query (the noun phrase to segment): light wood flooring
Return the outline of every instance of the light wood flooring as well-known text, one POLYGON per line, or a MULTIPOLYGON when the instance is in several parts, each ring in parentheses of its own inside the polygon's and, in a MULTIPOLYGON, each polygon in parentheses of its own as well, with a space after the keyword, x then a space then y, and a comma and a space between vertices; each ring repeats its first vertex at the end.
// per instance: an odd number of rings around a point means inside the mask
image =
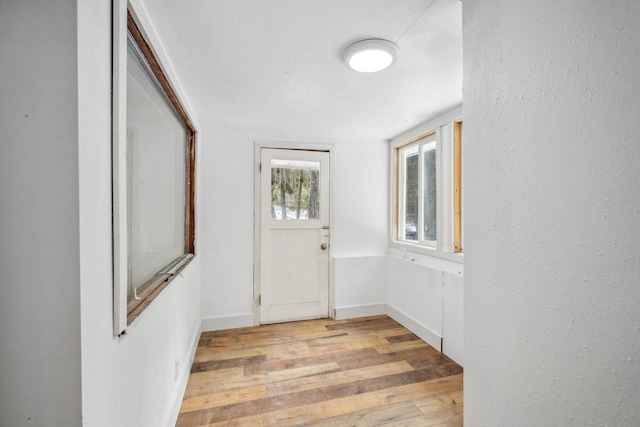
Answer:
POLYGON ((177 427, 214 426, 395 426, 462 426, 463 390, 461 367, 387 316, 376 316, 364 318, 336 321, 324 319, 202 333, 177 423, 177 427))

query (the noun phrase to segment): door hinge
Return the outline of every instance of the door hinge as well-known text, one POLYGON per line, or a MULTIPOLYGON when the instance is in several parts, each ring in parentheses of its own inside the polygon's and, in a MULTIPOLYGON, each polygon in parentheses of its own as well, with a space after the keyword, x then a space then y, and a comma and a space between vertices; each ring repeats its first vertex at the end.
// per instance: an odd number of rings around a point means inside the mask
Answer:
POLYGON ((259 168, 259 172, 262 172, 262 163, 259 163, 258 170, 259 168))
POLYGON ((259 295, 258 298, 258 305, 261 305, 261 295, 259 295))

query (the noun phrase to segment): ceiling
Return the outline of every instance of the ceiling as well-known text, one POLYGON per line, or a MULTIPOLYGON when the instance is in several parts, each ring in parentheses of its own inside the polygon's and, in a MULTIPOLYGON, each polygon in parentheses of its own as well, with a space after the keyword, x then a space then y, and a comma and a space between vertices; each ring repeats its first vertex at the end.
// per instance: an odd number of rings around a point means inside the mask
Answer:
POLYGON ((461 2, 457 0, 145 0, 145 6, 200 125, 228 126, 252 129, 257 132, 307 135, 311 138, 369 139, 389 139, 462 103, 462 43, 461 2), (347 68, 342 59, 342 51, 353 42, 370 38, 382 38, 397 43, 400 54, 392 67, 379 73, 363 74, 347 68))

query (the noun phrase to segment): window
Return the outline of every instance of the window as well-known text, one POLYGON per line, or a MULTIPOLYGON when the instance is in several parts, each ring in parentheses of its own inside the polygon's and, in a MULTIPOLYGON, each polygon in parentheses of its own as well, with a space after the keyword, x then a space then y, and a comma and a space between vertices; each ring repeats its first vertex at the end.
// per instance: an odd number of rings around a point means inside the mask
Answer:
POLYGON ((425 247, 448 253, 462 253, 462 171, 461 167, 462 159, 461 143, 462 121, 449 121, 442 125, 433 127, 416 135, 408 134, 395 139, 391 142, 392 170, 392 228, 391 243, 395 246, 425 247))
POLYGON ((437 220, 436 146, 435 133, 432 133, 413 143, 399 149, 401 184, 399 194, 401 201, 400 225, 399 230, 401 240, 412 241, 434 246, 436 242, 437 220))
POLYGON ((291 219, 304 220, 319 218, 319 184, 320 162, 296 160, 287 160, 271 159, 271 217, 275 220, 287 220, 291 219))
POLYGON ((117 334, 121 334, 190 261, 194 253, 194 194, 195 130, 176 94, 130 12, 126 10, 126 0, 120 4, 120 12, 126 16, 126 28, 122 22, 125 17, 114 18, 117 35, 114 39, 114 152, 113 160, 114 192, 114 297, 115 316, 114 327, 117 334))

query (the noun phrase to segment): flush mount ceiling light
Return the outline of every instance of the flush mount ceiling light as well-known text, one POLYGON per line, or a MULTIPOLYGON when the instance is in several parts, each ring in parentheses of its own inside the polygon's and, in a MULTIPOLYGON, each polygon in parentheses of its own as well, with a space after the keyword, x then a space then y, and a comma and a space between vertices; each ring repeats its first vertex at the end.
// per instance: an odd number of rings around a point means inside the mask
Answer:
POLYGON ((398 49, 396 45, 389 41, 381 39, 368 39, 353 44, 346 48, 344 52, 344 61, 349 67, 357 71, 368 73, 384 70, 392 65, 398 53, 398 49))

